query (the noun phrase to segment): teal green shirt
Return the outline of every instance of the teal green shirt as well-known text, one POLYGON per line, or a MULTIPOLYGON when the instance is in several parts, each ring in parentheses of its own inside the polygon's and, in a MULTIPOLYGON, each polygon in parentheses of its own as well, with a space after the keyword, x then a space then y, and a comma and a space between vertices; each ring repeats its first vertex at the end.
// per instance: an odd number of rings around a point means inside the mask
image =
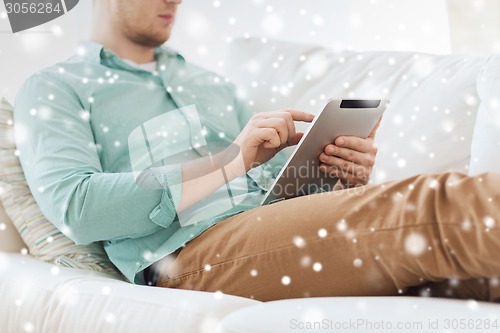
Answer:
POLYGON ((47 68, 31 76, 20 89, 15 102, 16 141, 21 161, 29 186, 44 215, 60 230, 77 244, 102 242, 110 259, 131 282, 143 284, 141 271, 158 260, 173 252, 215 224, 233 215, 257 206, 265 190, 282 164, 283 158, 275 158, 275 162, 250 171, 246 177, 249 195, 226 210, 184 226, 175 210, 176 198, 180 197, 179 186, 169 186, 172 181, 178 184, 183 176, 178 167, 164 164, 168 156, 193 148, 184 156, 184 160, 200 157, 199 130, 203 132, 202 144, 207 148, 232 143, 251 116, 242 102, 238 100, 234 86, 224 78, 190 64, 178 53, 165 47, 156 48, 157 72, 146 71, 131 65, 121 59, 113 52, 92 41, 82 42, 77 54, 66 61, 47 68), (137 151, 149 152, 150 164, 155 161, 162 177, 155 176, 160 186, 146 186, 137 181, 136 167, 148 164, 135 155, 137 151), (155 131, 169 143, 157 141, 157 152, 151 146, 158 119, 163 119, 162 131, 155 131), (193 121, 178 109, 196 107, 198 118, 193 121), (145 145, 133 140, 143 134, 151 140, 145 145), (161 158, 155 160, 155 155, 166 158, 160 162, 161 158))

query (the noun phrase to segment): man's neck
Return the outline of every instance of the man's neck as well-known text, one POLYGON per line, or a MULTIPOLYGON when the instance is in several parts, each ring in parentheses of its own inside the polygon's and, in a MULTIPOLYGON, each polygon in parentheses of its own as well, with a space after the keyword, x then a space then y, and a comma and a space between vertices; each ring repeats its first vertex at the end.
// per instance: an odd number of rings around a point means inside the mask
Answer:
POLYGON ((105 49, 109 49, 116 53, 121 59, 128 59, 133 61, 138 64, 150 63, 155 60, 155 47, 149 47, 137 44, 125 38, 112 38, 108 39, 104 38, 100 38, 100 36, 93 35, 90 39, 102 45, 105 49))

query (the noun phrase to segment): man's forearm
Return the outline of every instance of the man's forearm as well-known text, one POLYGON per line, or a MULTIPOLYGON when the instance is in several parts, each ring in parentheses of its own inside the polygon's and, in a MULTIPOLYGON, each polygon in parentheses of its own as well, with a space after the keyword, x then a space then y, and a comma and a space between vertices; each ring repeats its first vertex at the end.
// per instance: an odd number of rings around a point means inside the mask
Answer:
POLYGON ((180 201, 177 209, 177 213, 181 212, 196 203, 210 195, 222 186, 230 182, 236 178, 245 175, 245 170, 239 150, 232 146, 224 151, 210 156, 187 162, 182 165, 182 191, 180 201))

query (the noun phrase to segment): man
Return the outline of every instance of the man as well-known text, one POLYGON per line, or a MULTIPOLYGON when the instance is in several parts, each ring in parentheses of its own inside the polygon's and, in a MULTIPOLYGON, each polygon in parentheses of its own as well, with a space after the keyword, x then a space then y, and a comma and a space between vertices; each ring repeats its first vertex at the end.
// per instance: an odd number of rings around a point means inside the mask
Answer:
MULTIPOLYGON (((312 121, 313 115, 292 110, 266 112, 250 117, 245 114, 244 105, 236 99, 234 88, 213 74, 186 63, 181 55, 161 45, 168 40, 180 0, 95 0, 92 38, 80 48, 77 56, 40 72, 27 80, 16 99, 15 116, 16 126, 24 127, 29 135, 16 141, 26 177, 43 212, 58 228, 77 243, 103 242, 110 259, 131 282, 168 287, 223 292, 262 300, 314 296, 351 295, 394 295, 410 287, 452 278, 467 281, 453 291, 455 296, 493 299, 495 294, 478 294, 488 288, 487 284, 471 289, 473 278, 494 278, 500 274, 500 263, 496 258, 500 248, 499 229, 491 222, 486 229, 482 221, 500 219, 499 192, 493 184, 500 180, 500 176, 492 174, 471 178, 453 174, 422 176, 396 183, 317 194, 257 207, 271 178, 264 169, 276 162, 270 159, 283 148, 297 143, 302 134, 295 132, 294 121, 312 121), (236 194, 245 197, 220 213, 225 198, 220 195, 229 183, 236 194), (225 149, 207 155, 202 152, 199 129, 207 146, 227 145, 225 149), (137 176, 136 168, 149 157, 152 164, 137 176), (159 165, 155 156, 169 157, 176 154, 184 159, 162 159, 159 165), (147 145, 133 138, 141 136, 149 140, 147 145), (472 227, 464 231, 463 221, 469 221, 472 227), (462 203, 471 200, 474 210, 462 203), (166 143, 151 147, 151 142, 166 143), (157 119, 168 120, 157 125, 157 119)), ((376 153, 373 143, 376 128, 368 139, 341 137, 321 154, 322 170, 339 176, 345 184, 366 184, 376 153)), ((432 284, 438 291, 444 284, 432 284)))

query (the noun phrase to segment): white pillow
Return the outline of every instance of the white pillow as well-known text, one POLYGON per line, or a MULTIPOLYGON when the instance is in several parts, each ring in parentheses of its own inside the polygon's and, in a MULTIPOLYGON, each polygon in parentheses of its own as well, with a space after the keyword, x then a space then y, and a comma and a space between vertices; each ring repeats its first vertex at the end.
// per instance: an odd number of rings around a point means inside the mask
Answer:
POLYGON ((492 171, 500 172, 500 55, 496 55, 491 57, 482 69, 477 81, 478 90, 481 101, 473 135, 473 140, 471 150, 471 166, 469 172, 470 176, 485 172, 492 171))
POLYGON ((379 149, 372 181, 377 182, 405 178, 418 173, 432 173, 454 170, 466 173, 470 157, 470 147, 479 98, 476 91, 476 78, 484 59, 460 56, 444 56, 405 52, 335 52, 321 47, 269 40, 247 38, 234 41, 230 47, 226 63, 226 74, 239 88, 240 95, 248 100, 254 112, 288 108, 300 109, 314 113, 318 111, 326 98, 389 98, 392 106, 386 112, 376 138, 379 149))

